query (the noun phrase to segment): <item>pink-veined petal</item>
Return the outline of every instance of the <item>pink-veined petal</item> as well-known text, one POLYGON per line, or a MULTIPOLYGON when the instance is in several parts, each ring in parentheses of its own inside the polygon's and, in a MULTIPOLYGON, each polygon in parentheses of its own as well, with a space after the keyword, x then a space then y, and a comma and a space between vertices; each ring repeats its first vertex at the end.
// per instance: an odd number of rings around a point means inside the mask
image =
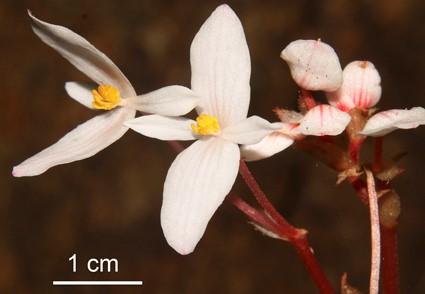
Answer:
POLYGON ((192 252, 203 235, 208 223, 231 189, 238 173, 240 154, 238 145, 221 139, 213 137, 206 140, 198 140, 178 155, 169 169, 164 186, 164 192, 161 213, 161 225, 166 239, 169 245, 181 254, 188 254, 192 252))
POLYGON ((97 49, 84 38, 65 27, 51 24, 40 20, 35 17, 28 11, 31 21, 32 28, 35 34, 45 43, 54 49, 78 69, 98 84, 106 84, 115 86, 119 89, 123 98, 137 95, 133 88, 125 76, 113 62, 104 54, 97 49))
POLYGON ((254 161, 264 159, 272 156, 284 150, 294 143, 294 139, 278 131, 275 131, 262 139, 261 141, 255 144, 247 145, 241 145, 241 151, 242 157, 247 161, 254 161))
POLYGON ((150 113, 168 116, 177 116, 186 114, 195 108, 195 107, 199 101, 199 97, 191 90, 182 86, 174 85, 161 88, 152 92, 134 97, 127 98, 124 103, 127 106, 146 113, 150 113))
POLYGON ((66 82, 65 85, 65 89, 68 95, 75 100, 88 108, 93 109, 93 98, 92 89, 93 89, 97 88, 95 84, 91 84, 75 82, 66 82))
POLYGON ((15 177, 30 176, 38 175, 44 172, 48 169, 54 166, 84 159, 92 156, 110 145, 121 137, 128 129, 122 122, 135 117, 135 111, 123 108, 119 108, 97 116, 80 125, 68 133, 57 142, 49 147, 40 152, 14 167, 12 173, 15 177))
POLYGON ((192 42, 190 56, 192 71, 192 90, 202 98, 199 106, 197 110, 199 114, 204 113, 216 116, 219 120, 220 125, 224 128, 247 117, 250 97, 250 87, 249 82, 251 69, 249 52, 242 26, 239 19, 230 7, 226 5, 220 5, 204 23, 192 42))
POLYGON ((385 135, 397 129, 412 129, 425 124, 425 109, 421 107, 414 107, 410 109, 394 109, 380 112, 372 116, 367 122, 360 134, 376 137, 385 135))
POLYGON ((290 43, 281 53, 280 57, 287 62, 294 80, 301 88, 308 90, 336 91, 342 83, 342 69, 337 55, 331 46, 318 40, 298 40, 290 43))
POLYGON ((306 135, 310 135, 319 136, 329 135, 333 136, 338 135, 344 131, 351 119, 350 115, 330 105, 322 104, 315 107, 308 111, 300 123, 299 130, 302 134, 306 135))
POLYGON ((253 144, 257 143, 273 131, 281 128, 281 123, 275 123, 273 124, 262 118, 258 116, 252 116, 248 118, 230 126, 224 129, 220 135, 220 137, 226 140, 233 142, 237 144, 253 144))
POLYGON ((174 117, 168 117, 157 115, 145 115, 129 121, 125 122, 125 125, 137 132, 141 134, 149 137, 158 139, 163 140, 192 140, 196 139, 192 132, 191 125, 197 123, 194 121, 186 118, 174 117))
POLYGON ((330 104, 335 106, 345 111, 348 111, 353 108, 366 109, 370 108, 377 104, 381 96, 381 84, 380 86, 381 79, 379 73, 373 64, 368 61, 353 61, 346 66, 343 71, 343 82, 340 88, 335 92, 326 94, 330 104))

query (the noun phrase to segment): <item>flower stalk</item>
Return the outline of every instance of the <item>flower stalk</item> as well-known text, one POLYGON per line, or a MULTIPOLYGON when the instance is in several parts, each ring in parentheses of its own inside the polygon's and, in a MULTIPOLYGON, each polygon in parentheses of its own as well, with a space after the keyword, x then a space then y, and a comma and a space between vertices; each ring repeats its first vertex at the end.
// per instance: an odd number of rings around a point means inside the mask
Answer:
MULTIPOLYGON (((261 207, 265 210, 265 215, 277 226, 269 226, 272 227, 272 232, 284 240, 288 240, 294 248, 308 271, 312 279, 321 293, 326 294, 336 293, 321 267, 313 252, 313 250, 308 241, 306 230, 297 228, 293 226, 276 210, 258 184, 245 162, 241 159, 240 164, 239 173, 261 207)), ((254 213, 252 210, 253 208, 247 205, 241 204, 241 200, 232 199, 233 204, 252 220, 258 223, 264 222, 268 227, 269 223, 260 218, 260 222, 256 221, 259 219, 259 212, 254 213)))

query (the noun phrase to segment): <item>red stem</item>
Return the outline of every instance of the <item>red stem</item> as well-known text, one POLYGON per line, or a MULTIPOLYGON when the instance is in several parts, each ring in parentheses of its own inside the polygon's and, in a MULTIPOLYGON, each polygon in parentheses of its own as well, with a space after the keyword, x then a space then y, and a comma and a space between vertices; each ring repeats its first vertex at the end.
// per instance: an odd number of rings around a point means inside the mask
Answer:
POLYGON ((246 161, 241 160, 240 163, 239 172, 245 182, 257 201, 277 224, 279 224, 285 232, 284 231, 285 235, 290 236, 296 236, 298 233, 298 229, 289 224, 286 220, 273 206, 265 194, 262 190, 252 174, 249 169, 245 162, 246 161))
POLYGON ((277 231, 276 224, 271 221, 265 214, 256 209, 251 206, 241 198, 235 194, 231 194, 229 198, 233 205, 246 215, 247 217, 256 223, 260 225, 266 229, 272 232, 277 234, 277 231))
POLYGON ((320 293, 327 293, 331 294, 336 293, 335 291, 321 269, 320 265, 315 257, 313 252, 309 244, 307 238, 305 234, 299 238, 291 240, 290 241, 293 246, 304 263, 305 266, 309 272, 311 277, 320 291, 320 293))
POLYGON ((397 225, 391 228, 388 228, 382 225, 381 225, 382 251, 382 268, 383 294, 396 294, 400 293, 399 277, 398 264, 398 258, 397 229, 397 225))
POLYGON ((332 294, 336 293, 320 266, 308 242, 307 235, 307 231, 295 227, 288 223, 288 221, 276 210, 260 187, 247 166, 245 162, 241 159, 239 171, 242 177, 258 202, 266 212, 270 219, 276 223, 276 233, 283 239, 287 239, 295 249, 302 260, 311 277, 320 291, 320 293, 327 294, 332 294))

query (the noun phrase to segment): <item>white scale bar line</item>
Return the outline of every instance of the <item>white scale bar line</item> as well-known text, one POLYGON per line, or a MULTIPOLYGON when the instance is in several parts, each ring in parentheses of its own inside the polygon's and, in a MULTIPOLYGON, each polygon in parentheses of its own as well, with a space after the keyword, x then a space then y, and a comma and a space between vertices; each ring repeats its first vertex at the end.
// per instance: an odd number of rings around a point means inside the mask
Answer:
POLYGON ((53 285, 58 286, 68 286, 89 285, 124 285, 135 286, 139 286, 143 285, 143 281, 53 281, 53 285))

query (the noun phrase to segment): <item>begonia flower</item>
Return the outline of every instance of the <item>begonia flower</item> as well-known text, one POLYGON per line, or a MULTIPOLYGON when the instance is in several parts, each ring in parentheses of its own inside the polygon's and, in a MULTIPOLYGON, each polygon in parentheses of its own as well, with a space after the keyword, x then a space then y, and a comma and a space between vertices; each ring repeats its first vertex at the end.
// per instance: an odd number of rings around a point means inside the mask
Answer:
POLYGON ((196 110, 198 114, 196 121, 184 118, 174 118, 157 115, 147 115, 128 122, 127 126, 144 135, 163 140, 197 140, 178 155, 168 171, 164 186, 161 214, 161 225, 166 239, 170 246, 182 255, 191 253, 203 235, 209 221, 233 186, 238 172, 240 156, 239 144, 254 144, 278 127, 257 116, 247 117, 250 98, 250 73, 251 69, 249 52, 242 26, 239 19, 228 5, 220 5, 204 23, 192 42, 190 53, 190 58, 192 73, 192 89, 200 99, 200 103, 196 110))
POLYGON ((335 136, 341 134, 349 123, 351 119, 350 115, 332 106, 324 104, 321 104, 311 108, 303 117, 300 113, 298 120, 286 121, 285 120, 280 124, 281 128, 267 136, 258 143, 257 144, 243 145, 241 149, 244 159, 248 161, 253 161, 267 158, 272 156, 275 154, 284 150, 293 144, 296 139, 301 139, 305 136, 335 136))
POLYGON ((379 102, 381 95, 381 79, 379 74, 373 63, 366 61, 353 61, 344 68, 342 76, 343 80, 341 87, 336 91, 331 93, 327 93, 327 97, 330 104, 335 106, 344 111, 349 111, 354 108, 361 109, 368 109, 373 107, 379 102))
POLYGON ((297 40, 290 43, 281 53, 281 58, 286 61, 290 69, 291 74, 294 80, 302 89, 315 91, 320 90, 328 92, 337 90, 341 86, 342 80, 342 71, 338 57, 333 48, 320 40, 297 40))
POLYGON ((91 157, 120 138, 129 128, 122 123, 128 120, 134 118, 137 110, 145 112, 173 116, 185 114, 192 110, 198 102, 198 98, 190 89, 180 86, 173 86, 165 87, 147 94, 137 96, 133 87, 117 66, 104 54, 82 37, 67 28, 42 21, 36 18, 29 12, 33 31, 42 41, 54 49, 79 70, 95 82, 98 86, 93 86, 76 82, 66 82, 65 88, 69 96, 88 108, 106 110, 105 113, 100 114, 75 128, 54 144, 14 167, 12 174, 16 177, 39 175, 51 167, 91 157))

